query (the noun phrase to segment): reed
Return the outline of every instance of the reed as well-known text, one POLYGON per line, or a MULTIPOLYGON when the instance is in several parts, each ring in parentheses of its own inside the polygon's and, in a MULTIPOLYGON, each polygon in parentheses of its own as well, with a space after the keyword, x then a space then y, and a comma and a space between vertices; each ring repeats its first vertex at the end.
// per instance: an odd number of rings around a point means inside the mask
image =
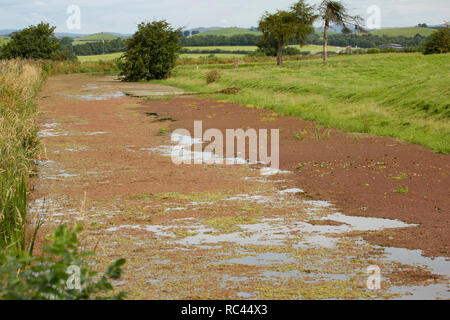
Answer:
POLYGON ((12 245, 23 251, 32 245, 27 239, 27 188, 28 178, 32 172, 34 165, 33 159, 39 147, 38 128, 36 122, 36 108, 34 100, 45 80, 45 74, 42 70, 41 63, 23 60, 11 60, 7 61, 0 61, 0 249, 12 245))

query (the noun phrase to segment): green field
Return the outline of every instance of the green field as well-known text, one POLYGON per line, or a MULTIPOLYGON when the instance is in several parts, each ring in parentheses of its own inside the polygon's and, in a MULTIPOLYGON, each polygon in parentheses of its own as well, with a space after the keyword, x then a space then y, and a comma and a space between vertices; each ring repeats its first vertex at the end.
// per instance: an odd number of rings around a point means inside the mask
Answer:
POLYGON ((109 41, 114 40, 118 38, 125 39, 125 37, 120 37, 120 36, 103 33, 99 33, 97 34, 93 34, 85 37, 77 38, 74 40, 73 45, 86 44, 84 43, 104 41, 102 40, 109 41))
POLYGON ((448 76, 450 72, 450 54, 424 56, 420 54, 396 54, 389 54, 349 56, 334 56, 326 65, 319 59, 288 62, 281 68, 272 63, 242 64, 239 69, 226 68, 220 70, 222 77, 218 83, 206 85, 205 74, 212 66, 201 66, 203 72, 193 72, 195 66, 179 66, 175 77, 159 82, 193 91, 215 91, 229 87, 240 87, 243 91, 238 95, 220 95, 215 98, 254 107, 271 109, 286 115, 295 116, 315 121, 321 126, 336 128, 346 131, 396 137, 405 141, 422 145, 441 153, 450 153, 450 93, 448 76))
POLYGON ((436 30, 429 28, 415 27, 412 27, 408 28, 403 28, 385 29, 377 30, 369 32, 374 35, 382 36, 384 35, 392 37, 402 36, 409 37, 413 37, 417 34, 419 34, 423 36, 428 36, 434 32, 436 30))
POLYGON ((224 36, 230 36, 247 34, 262 35, 262 33, 257 31, 252 31, 248 29, 233 27, 235 28, 226 28, 202 32, 193 36, 203 36, 207 35, 224 36))

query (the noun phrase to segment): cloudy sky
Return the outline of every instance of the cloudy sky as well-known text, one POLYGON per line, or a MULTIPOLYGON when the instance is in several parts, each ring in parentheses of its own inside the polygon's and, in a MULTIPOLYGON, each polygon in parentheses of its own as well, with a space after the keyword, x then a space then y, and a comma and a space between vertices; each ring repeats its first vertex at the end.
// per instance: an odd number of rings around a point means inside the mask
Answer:
MULTIPOLYGON (((57 32, 90 33, 105 31, 124 33, 130 33, 134 32, 138 23, 142 21, 149 21, 157 19, 165 19, 177 27, 192 28, 202 26, 220 26, 224 27, 233 26, 247 27, 256 26, 259 18, 265 11, 273 11, 277 9, 286 9, 296 0, 148 0, 0 0, 0 29, 19 29, 41 21, 45 21, 57 26, 57 32), (81 17, 81 29, 69 29, 67 23, 69 16, 67 9, 71 4, 80 7, 81 17)), ((441 24, 450 20, 450 0, 344 0, 353 13, 369 17, 367 10, 370 6, 377 5, 381 11, 381 27, 403 27, 417 25, 418 23, 441 24)), ((310 4, 318 4, 321 0, 310 0, 310 4)))

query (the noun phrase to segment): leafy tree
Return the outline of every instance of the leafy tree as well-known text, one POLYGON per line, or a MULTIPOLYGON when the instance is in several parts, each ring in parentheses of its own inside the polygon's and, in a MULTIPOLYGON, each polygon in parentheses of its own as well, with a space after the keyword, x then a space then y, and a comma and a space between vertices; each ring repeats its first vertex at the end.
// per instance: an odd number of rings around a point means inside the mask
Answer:
POLYGON ((12 34, 11 40, 4 45, 1 50, 0 59, 12 59, 16 58, 35 59, 53 59, 57 56, 57 52, 60 48, 60 43, 53 34, 56 27, 52 27, 48 24, 42 22, 36 26, 32 26, 12 34))
POLYGON ((131 38, 127 40, 127 49, 123 59, 119 65, 120 69, 125 81, 138 81, 144 79, 146 80, 167 78, 172 70, 176 65, 176 61, 178 54, 183 50, 179 43, 181 36, 181 29, 173 29, 165 20, 148 23, 142 23, 138 25, 138 30, 131 38))
POLYGON ((75 60, 77 59, 72 43, 73 43, 73 39, 69 37, 64 37, 59 40, 60 44, 60 49, 55 53, 54 60, 75 60))
POLYGON ((332 23, 333 24, 343 27, 343 33, 351 33, 349 26, 353 24, 356 30, 363 31, 362 23, 363 19, 359 16, 351 16, 348 12, 347 8, 339 1, 327 0, 323 0, 319 7, 319 10, 321 18, 324 22, 325 26, 324 27, 323 52, 323 58, 325 62, 328 60, 328 52, 327 48, 328 44, 328 31, 332 23))
POLYGON ((81 55, 97 55, 105 53, 109 53, 122 52, 126 51, 127 42, 123 39, 114 39, 114 40, 102 42, 103 41, 94 42, 90 42, 83 44, 73 46, 73 49, 76 55, 80 56, 81 55))
POLYGON ((431 34, 430 38, 426 41, 425 46, 424 54, 429 55, 427 54, 444 53, 450 52, 450 30, 448 22, 446 26, 431 34))
POLYGON ((228 36, 220 35, 201 35, 201 34, 194 37, 185 37, 180 39, 180 44, 183 46, 254 46, 261 37, 260 35, 250 34, 245 34, 228 36))
MULTIPOLYGON (((278 44, 277 40, 273 37, 263 37, 257 43, 258 49, 251 55, 258 56, 273 56, 273 57, 277 56, 277 52, 278 44)), ((284 56, 289 55, 300 55, 301 51, 295 47, 291 47, 285 46, 283 49, 282 55, 284 56)))
POLYGON ((313 12, 313 8, 305 3, 304 0, 302 0, 292 6, 290 11, 285 11, 279 10, 273 14, 266 12, 261 19, 259 23, 259 28, 263 33, 263 41, 270 41, 272 37, 277 43, 277 65, 281 66, 283 62, 282 60, 283 54, 283 47, 291 41, 296 40, 300 45, 304 44, 308 35, 314 30, 312 25, 316 17, 313 12))

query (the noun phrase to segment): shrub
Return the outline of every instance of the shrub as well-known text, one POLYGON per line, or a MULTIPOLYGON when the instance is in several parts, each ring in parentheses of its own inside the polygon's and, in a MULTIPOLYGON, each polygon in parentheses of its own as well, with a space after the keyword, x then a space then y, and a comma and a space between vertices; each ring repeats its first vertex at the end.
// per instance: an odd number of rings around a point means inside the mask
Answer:
POLYGON ((206 73, 206 80, 207 84, 213 83, 214 82, 218 82, 220 80, 221 76, 219 70, 215 69, 212 70, 206 73))
POLYGON ((148 23, 142 23, 138 26, 138 30, 131 38, 127 40, 127 50, 124 56, 124 60, 120 62, 119 66, 125 81, 133 81, 159 79, 164 79, 168 77, 175 66, 178 54, 182 49, 179 43, 181 35, 181 30, 172 28, 165 20, 148 23))
POLYGON ((370 48, 372 49, 368 49, 367 52, 369 54, 376 54, 380 53, 380 50, 375 48, 370 48))
POLYGON ((0 59, 13 59, 17 58, 32 59, 45 59, 62 58, 61 53, 57 53, 60 48, 60 43, 53 34, 56 27, 52 27, 48 24, 41 23, 36 26, 31 26, 20 31, 12 34, 11 39, 7 44, 2 47, 0 59))
POLYGON ((45 245, 44 250, 45 255, 37 258, 18 252, 14 247, 0 251, 0 300, 77 300, 100 299, 123 299, 126 293, 122 292, 115 295, 106 295, 113 290, 113 287, 109 281, 119 279, 122 273, 121 266, 125 263, 125 259, 120 259, 111 264, 101 277, 90 268, 85 258, 93 253, 79 251, 77 235, 82 229, 80 225, 73 228, 63 225, 54 230, 49 243, 45 245), (70 267, 79 267, 79 287, 68 288, 68 283, 77 284, 77 280, 71 278, 70 267))
POLYGON ((444 53, 450 52, 450 28, 448 24, 446 26, 431 34, 430 38, 426 41, 425 46, 424 54, 427 55, 429 54, 444 53))

